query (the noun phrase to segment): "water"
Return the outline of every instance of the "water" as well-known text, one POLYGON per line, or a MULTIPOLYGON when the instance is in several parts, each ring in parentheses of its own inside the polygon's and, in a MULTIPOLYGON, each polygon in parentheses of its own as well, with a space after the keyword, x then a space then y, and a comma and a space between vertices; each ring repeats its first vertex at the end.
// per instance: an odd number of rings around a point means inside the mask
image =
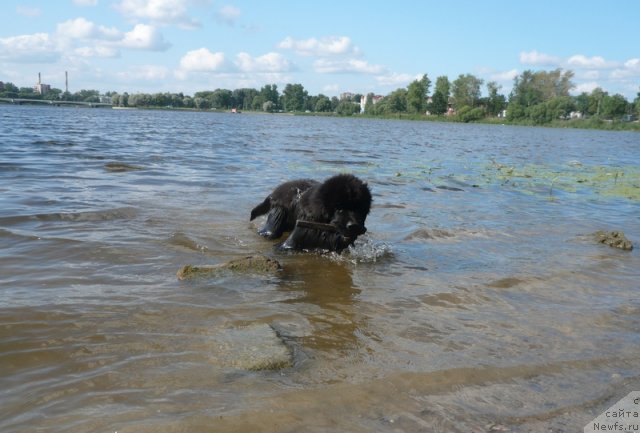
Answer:
POLYGON ((582 426, 631 390, 640 390, 640 255, 596 244, 590 235, 597 230, 622 230, 637 246, 640 241, 640 207, 629 191, 640 186, 636 176, 640 160, 640 135, 633 133, 434 123, 260 115, 0 106, 0 432, 351 431, 582 431, 582 426), (257 236, 248 213, 277 183, 299 177, 324 178, 339 172, 352 172, 368 181, 375 197, 366 235, 343 256, 275 253, 270 242, 257 236), (294 367, 274 372, 246 372, 215 363, 213 336, 218 330, 265 322, 275 328, 294 353, 294 367), (214 264, 258 252, 278 259, 286 269, 278 275, 224 275, 180 283, 174 274, 183 264, 214 264))

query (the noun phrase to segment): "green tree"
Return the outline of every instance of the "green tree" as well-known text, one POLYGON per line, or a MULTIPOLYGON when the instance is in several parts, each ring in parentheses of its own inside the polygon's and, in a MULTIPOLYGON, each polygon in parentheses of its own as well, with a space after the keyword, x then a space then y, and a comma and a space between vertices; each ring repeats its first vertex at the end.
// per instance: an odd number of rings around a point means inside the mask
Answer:
POLYGON ((128 107, 128 100, 129 96, 128 92, 124 92, 124 93, 119 95, 118 106, 123 107, 128 107))
POLYGON ((10 82, 9 82, 4 83, 4 84, 2 92, 0 92, 0 96, 5 97, 13 98, 17 97, 19 92, 19 88, 17 86, 10 82))
POLYGON ((448 108, 448 104, 450 93, 450 84, 449 80, 447 76, 439 76, 436 80, 435 88, 432 97, 432 102, 428 108, 432 113, 437 115, 441 115, 447 112, 448 108))
POLYGON ((319 94, 317 101, 315 105, 315 111, 318 112, 329 112, 333 111, 332 108, 331 100, 326 96, 321 94, 320 96, 319 94))
POLYGON ((266 85, 262 87, 259 93, 262 99, 263 103, 269 101, 270 101, 277 107, 280 97, 276 84, 272 84, 270 85, 266 85))
POLYGON ((593 115, 600 116, 602 113, 602 105, 604 98, 609 94, 599 87, 593 89, 589 97, 588 114, 593 115))
POLYGON ((403 88, 399 88, 393 92, 383 99, 383 105, 381 106, 386 112, 393 113, 401 113, 407 111, 407 90, 403 88))
POLYGON ((584 115, 588 114, 589 108, 589 97, 588 93, 584 92, 582 92, 582 93, 574 98, 575 103, 577 111, 583 113, 583 116, 584 115))
POLYGON ((614 96, 605 95, 602 102, 602 115, 607 118, 612 119, 621 118, 627 111, 627 107, 628 103, 624 96, 618 94, 612 95, 614 96))
POLYGON ((242 88, 233 90, 232 95, 231 102, 230 106, 244 110, 251 109, 254 97, 258 95, 258 91, 254 89, 250 88, 242 88))
POLYGON ((556 119, 564 119, 568 118, 571 112, 576 110, 576 106, 575 99, 569 96, 560 96, 552 99, 546 102, 547 115, 547 119, 550 121, 556 119))
POLYGON ((459 110, 456 116, 459 121, 467 123, 472 121, 479 120, 485 117, 485 109, 482 107, 477 107, 473 108, 466 106, 459 110))
POLYGON ((374 95, 375 97, 374 93, 368 93, 366 97, 366 101, 364 109, 364 113, 367 114, 373 114, 375 109, 373 101, 374 95))
POLYGON ((226 89, 221 89, 217 88, 211 95, 209 99, 211 108, 218 109, 228 109, 232 108, 233 100, 231 91, 226 89))
POLYGON ((194 108, 194 102, 193 98, 189 96, 185 96, 183 99, 182 104, 183 107, 188 108, 194 108))
POLYGON ((494 81, 490 81, 492 82, 487 83, 487 88, 488 94, 486 106, 487 113, 492 116, 496 116, 503 111, 506 106, 506 97, 503 95, 498 93, 501 87, 494 81))
POLYGON ((41 99, 41 95, 34 92, 34 89, 31 87, 20 87, 18 91, 18 97, 20 98, 33 99, 41 99))
POLYGON ((49 92, 46 93, 43 97, 43 99, 48 100, 57 100, 61 99, 62 91, 61 89, 55 88, 51 88, 49 92))
POLYGON ((305 104, 308 94, 304 89, 303 84, 287 84, 283 92, 283 99, 284 109, 287 111, 300 111, 304 110, 305 104))
POLYGON ((457 111, 464 107, 466 106, 474 108, 479 102, 481 93, 480 88, 483 83, 483 80, 478 78, 471 74, 461 75, 452 83, 452 88, 453 104, 457 111))
POLYGON ((426 108, 426 100, 431 82, 426 73, 419 80, 415 80, 408 85, 406 98, 407 100, 408 111, 412 113, 424 113, 426 108))
POLYGON ((344 116, 350 116, 359 112, 359 105, 350 100, 345 99, 345 100, 340 101, 336 109, 337 113, 344 116))
POLYGON ((93 90, 83 89, 74 93, 72 97, 74 101, 93 102, 99 102, 99 90, 93 90))
POLYGON ((636 115, 640 116, 640 92, 638 92, 636 97, 634 101, 635 111, 636 115))
POLYGON ((516 103, 524 107, 528 107, 545 102, 555 97, 565 96, 569 96, 569 92, 574 86, 572 80, 574 73, 569 70, 563 72, 560 68, 552 71, 540 71, 534 72, 530 70, 526 70, 514 79, 514 86, 509 101, 511 103, 516 103))
POLYGON ((273 102, 269 100, 265 102, 264 102, 262 107, 263 111, 268 112, 272 112, 276 110, 276 104, 273 102))

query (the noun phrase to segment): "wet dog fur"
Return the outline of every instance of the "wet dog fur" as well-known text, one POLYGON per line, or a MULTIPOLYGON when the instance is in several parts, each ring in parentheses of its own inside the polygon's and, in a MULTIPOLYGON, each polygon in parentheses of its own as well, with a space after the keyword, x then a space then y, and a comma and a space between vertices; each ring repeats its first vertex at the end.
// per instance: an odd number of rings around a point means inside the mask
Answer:
POLYGON ((286 232, 291 232, 285 241, 277 246, 286 250, 326 250, 339 252, 351 245, 358 236, 366 233, 365 221, 371 206, 372 198, 368 185, 355 176, 348 174, 339 174, 328 179, 321 183, 310 179, 302 179, 286 182, 276 187, 270 195, 252 210, 250 220, 267 213, 267 220, 257 233, 269 239, 278 239, 286 232), (297 221, 304 222, 297 225, 297 221))

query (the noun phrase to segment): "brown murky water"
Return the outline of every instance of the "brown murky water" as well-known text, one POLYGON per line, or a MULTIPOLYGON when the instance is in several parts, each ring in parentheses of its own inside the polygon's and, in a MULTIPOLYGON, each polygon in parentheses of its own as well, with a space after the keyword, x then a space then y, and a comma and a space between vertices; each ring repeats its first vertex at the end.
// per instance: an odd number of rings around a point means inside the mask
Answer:
POLYGON ((640 209, 637 198, 640 139, 638 134, 492 126, 270 116, 0 106, 0 432, 372 432, 430 432, 581 431, 584 425, 621 397, 640 388, 640 255, 598 244, 590 234, 598 230, 622 230, 637 245, 640 240, 640 209), (271 242, 258 237, 248 212, 278 182, 299 177, 323 178, 345 170, 368 180, 375 197, 367 235, 342 256, 276 253, 271 242), (293 366, 275 371, 249 371, 221 362, 220 332, 253 324, 269 324, 293 354, 293 366), (256 252, 279 259, 285 270, 272 276, 226 274, 180 282, 174 275, 183 264, 215 264, 256 252))

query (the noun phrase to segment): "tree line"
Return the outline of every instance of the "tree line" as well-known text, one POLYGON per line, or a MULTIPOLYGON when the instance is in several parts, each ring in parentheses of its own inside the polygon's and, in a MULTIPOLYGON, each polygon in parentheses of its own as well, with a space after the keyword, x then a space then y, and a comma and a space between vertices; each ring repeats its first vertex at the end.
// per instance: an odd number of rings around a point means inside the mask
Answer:
POLYGON ((192 96, 181 93, 126 93, 108 92, 102 95, 96 90, 81 90, 74 93, 64 92, 54 88, 44 95, 36 94, 33 88, 19 88, 11 83, 5 83, 0 90, 0 97, 95 102, 111 102, 114 106, 127 107, 158 107, 206 110, 227 110, 231 109, 273 112, 298 112, 331 113, 346 116, 362 113, 369 116, 393 116, 398 115, 446 117, 452 120, 466 122, 499 117, 515 123, 543 124, 559 119, 581 116, 602 119, 623 119, 632 120, 640 116, 640 90, 633 102, 618 94, 612 95, 600 88, 574 96, 569 93, 575 86, 573 82, 573 71, 556 69, 549 71, 536 71, 526 70, 515 78, 513 88, 509 95, 501 94, 501 86, 494 81, 487 82, 471 74, 460 74, 453 82, 446 76, 438 76, 433 84, 427 74, 413 81, 406 87, 399 88, 384 96, 369 94, 349 94, 341 98, 327 96, 323 94, 310 95, 301 84, 287 84, 281 92, 275 84, 268 84, 259 89, 250 88, 205 90, 197 92, 192 96), (486 96, 482 96, 482 86, 486 86, 486 96), (361 107, 362 99, 367 102, 361 107))

